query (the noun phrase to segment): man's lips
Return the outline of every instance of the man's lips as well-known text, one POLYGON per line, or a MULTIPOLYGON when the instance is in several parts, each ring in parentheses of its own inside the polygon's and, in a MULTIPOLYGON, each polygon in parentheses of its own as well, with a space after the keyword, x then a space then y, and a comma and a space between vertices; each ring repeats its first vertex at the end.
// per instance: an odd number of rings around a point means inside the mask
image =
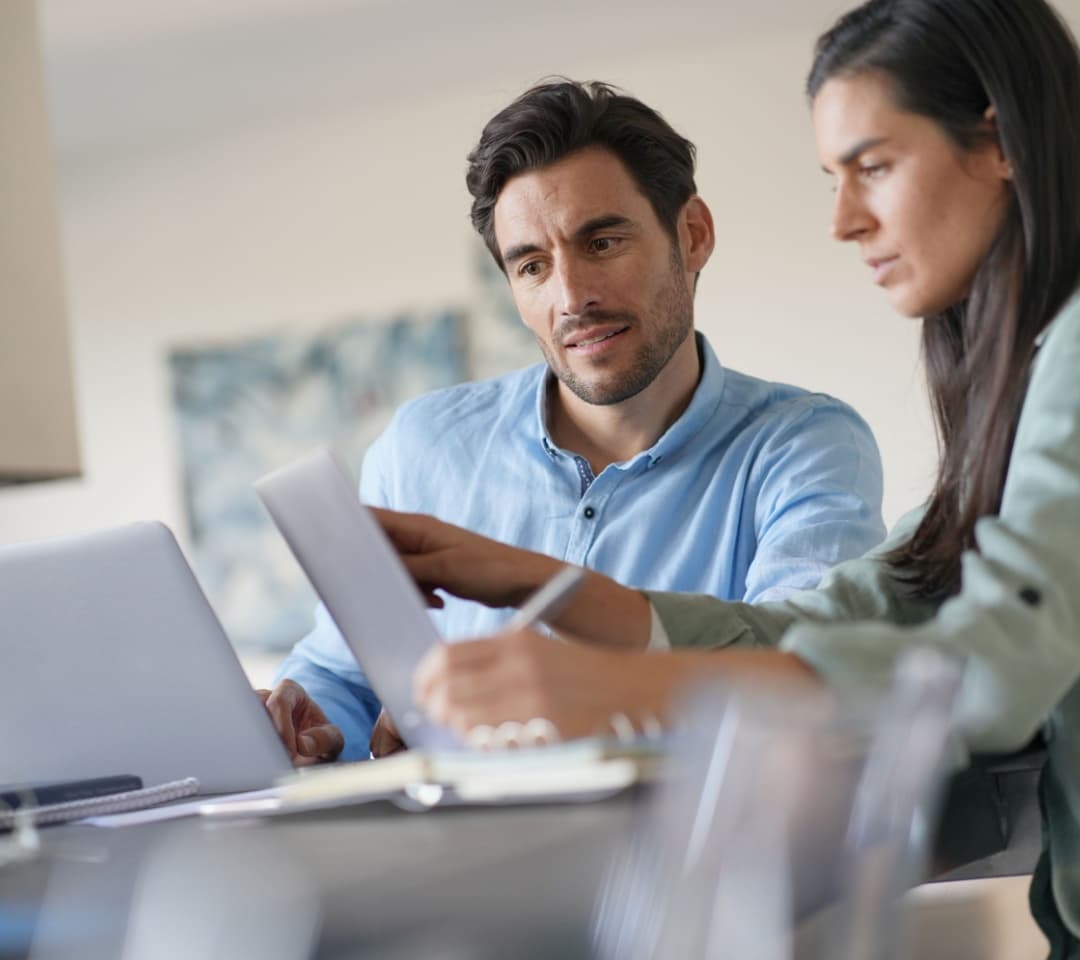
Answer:
POLYGON ((564 347, 571 349, 583 349, 591 347, 610 339, 624 332, 629 329, 629 325, 622 324, 599 326, 576 332, 567 337, 563 342, 564 347))

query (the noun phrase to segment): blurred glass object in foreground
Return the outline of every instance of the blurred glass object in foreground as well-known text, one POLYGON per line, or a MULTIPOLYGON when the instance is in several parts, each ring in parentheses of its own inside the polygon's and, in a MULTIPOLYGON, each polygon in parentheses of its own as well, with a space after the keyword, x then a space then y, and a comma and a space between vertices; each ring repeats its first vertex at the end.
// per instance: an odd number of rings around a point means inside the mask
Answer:
POLYGON ((139 871, 122 960, 184 960, 196 957, 214 960, 256 956, 262 960, 302 960, 315 955, 320 915, 316 888, 295 859, 261 838, 256 831, 231 833, 224 844, 209 831, 194 837, 177 834, 152 850, 139 871))
POLYGON ((914 650, 898 666, 891 689, 879 703, 869 696, 835 699, 823 691, 791 687, 711 689, 692 697, 685 714, 687 730, 673 758, 670 776, 639 814, 637 826, 610 866, 593 915, 593 944, 602 960, 658 960, 671 957, 860 960, 891 960, 905 955, 901 894, 921 880, 945 777, 960 666, 931 650, 914 650))

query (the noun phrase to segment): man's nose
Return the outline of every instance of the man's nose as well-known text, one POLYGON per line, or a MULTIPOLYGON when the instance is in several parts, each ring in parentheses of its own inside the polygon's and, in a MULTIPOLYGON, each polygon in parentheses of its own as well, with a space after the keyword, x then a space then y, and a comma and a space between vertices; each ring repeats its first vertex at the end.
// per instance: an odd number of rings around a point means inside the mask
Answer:
POLYGON ((559 314, 567 316, 579 316, 600 305, 601 300, 595 271, 591 266, 571 258, 555 263, 555 269, 559 314))

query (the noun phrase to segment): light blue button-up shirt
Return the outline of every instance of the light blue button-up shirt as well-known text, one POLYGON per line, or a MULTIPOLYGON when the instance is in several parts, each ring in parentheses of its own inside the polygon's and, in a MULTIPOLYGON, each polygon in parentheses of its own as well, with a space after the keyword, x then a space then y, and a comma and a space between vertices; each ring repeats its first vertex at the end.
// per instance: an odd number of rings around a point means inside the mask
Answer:
MULTIPOLYGON (((364 456, 360 497, 367 503, 429 514, 490 537, 592 568, 633 587, 706 593, 749 602, 780 599, 816 584, 829 568, 876 545, 885 534, 881 516, 882 470, 876 445, 868 426, 851 408, 832 398, 785 385, 770 383, 721 367, 704 337, 697 335, 703 374, 688 408, 651 448, 594 476, 587 460, 555 445, 547 428, 548 371, 543 363, 499 378, 436 391, 405 404, 364 456)), ((314 630, 298 643, 277 674, 300 682, 346 735, 346 758, 365 757, 379 703, 324 607, 318 607, 314 630)), ((447 597, 446 608, 431 614, 443 636, 450 639, 493 633, 511 613, 447 597)))

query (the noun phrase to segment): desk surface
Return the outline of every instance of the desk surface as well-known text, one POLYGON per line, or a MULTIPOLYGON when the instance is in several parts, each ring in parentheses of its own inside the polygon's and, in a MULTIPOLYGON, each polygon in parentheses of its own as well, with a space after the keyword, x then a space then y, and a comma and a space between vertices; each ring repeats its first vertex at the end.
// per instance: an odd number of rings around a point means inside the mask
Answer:
POLYGON ((193 949, 146 956, 199 956, 200 928, 214 928, 215 944, 231 940, 241 952, 207 952, 205 956, 278 958, 375 956, 386 958, 588 957, 589 917, 614 843, 630 826, 634 802, 630 796, 595 804, 501 809, 450 809, 421 814, 392 813, 382 804, 318 814, 253 821, 206 822, 191 820, 115 830, 73 826, 45 831, 46 860, 0 872, 0 901, 8 912, 8 956, 26 955, 26 943, 18 943, 18 926, 29 926, 39 905, 34 958, 120 958, 125 936, 141 942, 189 940, 193 949), (141 927, 126 929, 129 913, 141 927))
MULTIPOLYGON (((43 829, 43 857, 31 863, 0 869, 0 957, 26 957, 35 925, 34 960, 201 957, 258 957, 262 960, 377 956, 389 960, 590 957, 590 915, 607 866, 619 842, 635 829, 641 791, 595 803, 527 807, 438 809, 422 814, 404 813, 386 802, 263 820, 189 820, 113 830, 73 826, 43 829), (124 942, 141 948, 124 955, 124 942)), ((1000 822, 1001 807, 982 804, 982 820, 972 815, 981 794, 956 791, 935 859, 951 878, 1029 873, 1038 850, 1038 815, 1032 804, 1033 772, 1007 781, 1002 796, 1014 795, 1007 823, 1000 822), (994 838, 1014 832, 1004 852, 994 838)))

